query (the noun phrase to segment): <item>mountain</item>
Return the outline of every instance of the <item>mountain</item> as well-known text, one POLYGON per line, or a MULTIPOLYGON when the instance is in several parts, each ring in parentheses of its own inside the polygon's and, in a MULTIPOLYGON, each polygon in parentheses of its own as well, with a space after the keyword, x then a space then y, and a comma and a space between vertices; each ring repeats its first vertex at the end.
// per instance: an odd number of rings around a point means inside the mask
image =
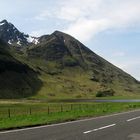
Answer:
POLYGON ((19 47, 23 46, 27 46, 31 44, 37 44, 38 40, 36 37, 32 37, 21 32, 11 23, 6 20, 4 20, 0 22, 0 38, 9 44, 13 46, 17 46, 19 47))
POLYGON ((0 41, 0 98, 22 98, 30 96, 35 94, 39 89, 41 85, 41 81, 38 78, 36 73, 30 68, 25 64, 22 63, 12 56, 9 46, 1 40, 0 41))
POLYGON ((97 77, 98 74, 103 74, 105 75, 101 78, 103 79, 109 70, 110 77, 114 78, 113 77, 113 75, 118 76, 118 75, 122 75, 128 78, 131 78, 131 80, 135 81, 135 79, 120 69, 116 67, 110 63, 93 52, 91 50, 81 43, 76 39, 69 35, 59 31, 56 31, 50 35, 43 36, 39 38, 39 42, 38 44, 31 47, 27 50, 28 58, 32 59, 32 58, 45 60, 46 63, 50 62, 59 64, 60 68, 60 69, 64 69, 66 67, 74 67, 78 66, 82 68, 83 70, 92 71, 95 77, 97 77), (112 73, 112 77, 111 75, 112 73))
POLYGON ((55 62, 63 67, 68 66, 79 66, 83 68, 84 69, 91 69, 91 70, 98 67, 99 68, 101 68, 104 64, 104 60, 89 49, 77 40, 71 36, 62 32, 58 31, 56 31, 50 35, 43 36, 39 38, 39 43, 36 45, 31 47, 27 52, 29 57, 32 58, 41 58, 45 60, 47 61, 45 62, 55 62))
MULTIPOLYGON (((39 43, 36 45, 34 45, 27 50, 27 55, 30 61, 31 61, 35 62, 39 60, 40 62, 38 66, 39 69, 45 71, 49 74, 56 75, 60 73, 64 74, 66 70, 69 77, 69 78, 66 79, 72 79, 75 83, 75 79, 71 77, 73 72, 71 71, 75 71, 74 75, 72 76, 75 76, 76 71, 80 73, 87 78, 83 79, 86 83, 91 84, 90 86, 86 84, 85 85, 85 89, 86 89, 91 92, 90 94, 95 92, 100 89, 101 90, 110 88, 116 91, 116 93, 122 94, 125 93, 138 92, 140 89, 140 85, 137 80, 130 75, 115 66, 99 56, 93 52, 84 45, 81 43, 76 39, 69 35, 59 31, 56 31, 50 35, 46 35, 39 38, 39 43), (93 84, 94 88, 91 85, 93 84)), ((81 93, 86 92, 83 87, 79 86, 83 81, 80 81, 77 86, 78 89, 82 89, 81 93)), ((72 88, 70 89, 74 92, 75 92, 72 88)), ((76 90, 76 87, 72 84, 75 88, 76 90)))
POLYGON ((0 81, 5 81, 0 83, 0 98, 20 98, 24 97, 50 99, 56 99, 79 98, 94 98, 98 91, 106 91, 110 90, 115 92, 115 96, 126 96, 139 95, 140 89, 140 83, 134 78, 130 75, 115 66, 96 54, 88 48, 83 44, 73 37, 60 31, 56 31, 49 35, 44 35, 40 37, 36 38, 38 42, 28 42, 27 36, 19 31, 10 23, 4 20, 5 21, 0 22, 0 38, 4 41, 0 41, 0 65, 3 67, 0 67, 0 81), (12 46, 18 46, 17 43, 21 37, 20 45, 21 44, 19 48, 25 48, 19 52, 14 50, 12 46), (10 28, 10 33, 6 30, 10 28), (15 41, 9 43, 9 41, 13 40, 15 41), (6 43, 2 42, 5 41, 6 43))

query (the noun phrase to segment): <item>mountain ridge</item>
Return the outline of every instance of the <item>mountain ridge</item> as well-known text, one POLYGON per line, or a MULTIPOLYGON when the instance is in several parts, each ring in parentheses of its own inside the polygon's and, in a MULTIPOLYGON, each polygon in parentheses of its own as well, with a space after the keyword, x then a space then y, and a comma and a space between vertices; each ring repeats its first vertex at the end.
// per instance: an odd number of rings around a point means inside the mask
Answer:
POLYGON ((2 20, 0 23, 0 38, 6 42, 11 45, 20 47, 23 46, 29 46, 31 44, 36 44, 38 43, 38 39, 39 38, 30 36, 27 34, 25 34, 21 32, 11 23, 6 20, 2 20))
MULTIPOLYGON (((140 85, 138 81, 133 77, 119 68, 104 59, 95 53, 79 41, 73 37, 67 34, 60 31, 55 31, 49 35, 44 35, 37 38, 37 43, 31 43, 25 44, 19 48, 25 48, 20 50, 20 53, 16 51, 12 48, 13 44, 5 43, 9 44, 7 49, 10 53, 13 58, 17 61, 23 65, 24 64, 32 70, 35 75, 35 79, 28 74, 26 76, 40 83, 37 91, 29 98, 64 98, 62 97, 69 98, 91 98, 95 97, 96 93, 103 90, 112 89, 115 91, 115 95, 127 95, 138 94, 140 91, 140 85)), ((0 27, 5 24, 1 25, 4 21, 0 23, 0 27)), ((0 34, 4 34, 3 33, 0 29, 0 34)), ((14 37, 17 38, 17 33, 14 37)), ((0 36, 1 39, 5 40, 0 36)), ((5 44, 2 46, 7 46, 5 44)), ((16 93, 19 91, 17 89, 16 93)))

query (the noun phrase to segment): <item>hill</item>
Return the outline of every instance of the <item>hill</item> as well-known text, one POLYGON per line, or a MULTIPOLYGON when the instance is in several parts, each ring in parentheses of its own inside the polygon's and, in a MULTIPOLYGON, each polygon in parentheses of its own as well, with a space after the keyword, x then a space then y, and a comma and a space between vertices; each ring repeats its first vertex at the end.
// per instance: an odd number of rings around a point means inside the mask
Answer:
POLYGON ((0 98, 22 98, 30 96, 35 94, 39 89, 41 85, 41 81, 38 78, 36 73, 30 68, 25 64, 22 63, 13 57, 11 54, 9 46, 1 40, 0 41, 0 98))
POLYGON ((97 92, 102 91, 114 91, 116 96, 128 96, 139 95, 140 89, 140 83, 134 78, 130 75, 115 66, 96 54, 88 48, 83 44, 73 37, 60 31, 56 31, 49 35, 44 35, 37 38, 33 36, 35 42, 28 42, 28 37, 24 34, 19 31, 14 25, 5 20, 0 22, 0 38, 3 40, 0 40, 0 98, 26 98, 24 97, 32 98, 55 99, 70 98, 94 98, 97 92), (18 42, 20 39, 20 45, 18 42))
POLYGON ((138 93, 140 89, 140 85, 138 81, 130 75, 110 63, 93 52, 81 43, 76 39, 71 36, 59 31, 56 31, 50 35, 43 36, 39 38, 39 43, 30 47, 27 51, 27 57, 41 73, 45 73, 46 76, 41 77, 44 81, 45 85, 40 92, 42 96, 55 96, 51 98, 59 97, 61 98, 70 96, 74 98, 77 97, 83 97, 85 98, 94 97, 97 92, 101 90, 113 89, 116 95, 124 95, 128 96, 135 93, 138 93))

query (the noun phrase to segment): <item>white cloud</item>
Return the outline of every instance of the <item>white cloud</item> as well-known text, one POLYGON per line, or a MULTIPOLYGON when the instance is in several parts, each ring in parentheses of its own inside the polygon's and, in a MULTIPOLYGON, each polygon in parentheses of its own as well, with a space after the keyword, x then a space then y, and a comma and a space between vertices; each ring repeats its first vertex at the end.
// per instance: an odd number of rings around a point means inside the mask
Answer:
POLYGON ((62 31, 64 31, 74 36, 79 39, 79 40, 84 42, 88 41, 93 37, 100 32, 108 30, 112 30, 116 29, 121 28, 121 29, 138 25, 139 27, 140 19, 140 1, 138 0, 79 0, 68 0, 70 1, 61 0, 54 8, 47 10, 43 11, 38 17, 38 19, 45 19, 46 17, 55 18, 62 20, 69 21, 62 31))
POLYGON ((115 52, 115 54, 114 52, 112 56, 119 57, 124 57, 125 55, 125 53, 123 52, 115 52))
POLYGON ((76 20, 79 16, 84 15, 84 12, 79 9, 75 7, 62 7, 60 13, 55 15, 58 17, 57 18, 63 19, 66 20, 72 21, 76 20))
POLYGON ((74 36, 84 42, 88 41, 89 40, 98 32, 98 33, 106 29, 109 24, 110 24, 108 20, 104 19, 96 20, 88 20, 84 18, 82 19, 83 18, 79 19, 73 24, 73 23, 70 25, 69 26, 67 29, 64 29, 64 33, 65 32, 74 36))

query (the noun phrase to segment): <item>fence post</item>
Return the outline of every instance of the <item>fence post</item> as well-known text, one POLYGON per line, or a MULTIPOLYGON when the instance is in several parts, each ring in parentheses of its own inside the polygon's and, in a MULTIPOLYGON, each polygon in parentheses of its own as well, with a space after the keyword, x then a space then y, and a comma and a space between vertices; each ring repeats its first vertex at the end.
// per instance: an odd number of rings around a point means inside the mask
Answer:
POLYGON ((79 110, 81 110, 81 104, 79 104, 79 110))
POLYGON ((61 103, 61 112, 63 112, 63 107, 61 103))
POLYGON ((71 103, 71 110, 73 110, 73 105, 71 103))
POLYGON ((29 110, 30 116, 32 113, 31 106, 29 110))
POLYGON ((48 105, 48 114, 50 114, 50 109, 48 105))
POLYGON ((11 115, 11 111, 9 107, 8 112, 8 116, 10 119, 11 115))

